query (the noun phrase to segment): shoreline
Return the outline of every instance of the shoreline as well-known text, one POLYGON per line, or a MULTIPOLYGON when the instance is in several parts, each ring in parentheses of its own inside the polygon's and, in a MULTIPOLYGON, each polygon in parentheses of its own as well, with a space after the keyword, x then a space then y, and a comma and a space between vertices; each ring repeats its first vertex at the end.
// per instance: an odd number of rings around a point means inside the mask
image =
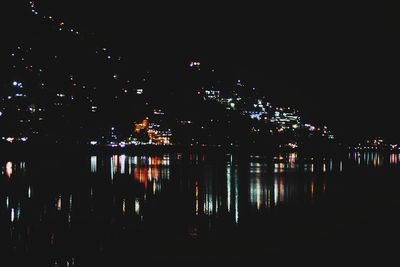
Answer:
POLYGON ((46 154, 55 154, 76 155, 101 154, 105 155, 124 154, 147 155, 156 155, 168 153, 179 153, 183 154, 198 153, 221 155, 231 154, 240 155, 249 155, 272 156, 281 153, 297 153, 307 155, 335 156, 347 153, 351 150, 343 147, 335 146, 324 147, 326 146, 299 148, 301 149, 286 149, 269 146, 245 146, 239 147, 209 146, 205 147, 201 146, 172 145, 168 146, 141 145, 137 146, 115 147, 103 146, 99 145, 95 146, 88 145, 48 144, 0 144, 0 156, 18 156, 22 154, 28 156, 36 156, 46 154))

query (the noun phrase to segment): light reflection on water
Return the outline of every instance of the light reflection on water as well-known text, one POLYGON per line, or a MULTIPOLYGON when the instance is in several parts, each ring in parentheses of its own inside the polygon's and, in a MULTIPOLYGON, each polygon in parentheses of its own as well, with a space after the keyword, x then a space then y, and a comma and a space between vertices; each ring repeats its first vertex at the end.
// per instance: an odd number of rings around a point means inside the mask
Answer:
MULTIPOLYGON (((285 156, 278 156, 279 163, 273 163, 273 172, 269 171, 268 164, 256 164, 250 161, 249 188, 249 203, 258 210, 265 209, 269 209, 277 206, 281 203, 290 202, 295 202, 308 200, 312 200, 320 193, 326 192, 326 179, 316 179, 315 167, 314 158, 299 164, 297 153, 291 153, 285 156), (297 175, 301 170, 305 177, 297 175), (296 177, 293 179, 294 172, 296 177), (320 183, 316 184, 316 180, 320 183)), ((333 159, 323 159, 321 163, 322 172, 333 171, 333 159)), ((340 167, 339 171, 342 171, 342 162, 340 162, 340 167)))
POLYGON ((14 163, 11 161, 7 161, 2 167, 2 169, 1 174, 4 175, 4 174, 9 178, 10 178, 14 175, 12 174, 17 171, 21 173, 24 173, 26 169, 26 165, 25 161, 19 161, 18 163, 14 163))
POLYGON ((226 177, 227 199, 227 210, 229 214, 233 211, 235 220, 235 224, 239 222, 239 204, 238 206, 239 196, 238 174, 238 170, 237 166, 232 165, 230 161, 227 165, 226 173, 226 177))
MULTIPOLYGON (((369 167, 381 167, 385 165, 398 165, 400 154, 383 155, 376 152, 350 153, 348 160, 329 158, 305 158, 293 153, 279 155, 271 159, 252 157, 248 160, 239 160, 233 155, 229 154, 224 161, 208 161, 206 155, 190 154, 167 154, 159 156, 119 155, 106 156, 94 155, 88 157, 86 164, 64 175, 63 170, 42 168, 37 173, 31 172, 25 161, 8 160, 1 162, 2 178, 2 187, 0 191, 0 227, 9 227, 9 236, 4 241, 10 249, 28 251, 32 249, 33 243, 29 242, 33 225, 47 225, 48 221, 59 226, 54 229, 46 228, 49 245, 55 246, 60 245, 57 241, 60 235, 68 229, 72 233, 78 224, 92 220, 104 224, 104 228, 118 227, 124 229, 153 223, 154 214, 165 212, 163 203, 170 201, 184 204, 180 213, 183 218, 190 217, 188 227, 195 227, 199 221, 206 219, 213 222, 223 218, 235 225, 241 225, 241 220, 250 214, 257 214, 295 203, 306 203, 316 201, 329 190, 329 179, 345 171, 352 164, 369 167), (42 176, 48 177, 44 180, 40 180, 42 176)), ((67 259, 72 263, 73 255, 67 259)))
POLYGON ((356 163, 357 165, 361 166, 380 167, 388 165, 398 165, 399 163, 400 154, 398 153, 392 153, 388 154, 384 153, 381 153, 377 151, 367 151, 363 152, 350 152, 349 155, 349 159, 356 163))
MULTIPOLYGON (((110 177, 112 184, 116 176, 126 175, 133 176, 134 180, 138 181, 146 189, 150 186, 153 190, 153 194, 161 190, 161 180, 169 180, 169 170, 170 160, 169 155, 165 155, 162 157, 131 156, 122 155, 113 155, 110 159, 110 177)), ((93 167, 93 162, 91 164, 91 172, 96 173, 98 169, 93 167)), ((90 160, 93 160, 93 155, 90 160)))
POLYGON ((6 167, 6 175, 10 178, 12 174, 13 170, 13 167, 12 162, 7 162, 6 167))

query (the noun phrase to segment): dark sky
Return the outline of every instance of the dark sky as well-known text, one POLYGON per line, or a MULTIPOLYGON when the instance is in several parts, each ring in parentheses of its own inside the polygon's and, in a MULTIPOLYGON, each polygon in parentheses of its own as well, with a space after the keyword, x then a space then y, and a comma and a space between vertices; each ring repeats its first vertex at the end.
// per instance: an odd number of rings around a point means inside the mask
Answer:
POLYGON ((326 5, 283 4, 279 6, 265 5, 265 3, 218 4, 201 1, 180 3, 148 1, 125 1, 121 0, 105 1, 96 1, 58 0, 49 2, 58 7, 60 11, 88 29, 94 29, 102 34, 116 47, 120 48, 138 62, 172 62, 192 57, 204 58, 230 68, 251 78, 251 82, 263 87, 266 95, 270 97, 272 102, 293 105, 301 110, 309 118, 326 124, 341 134, 356 138, 360 136, 384 135, 393 138, 400 136, 400 128, 396 126, 398 99, 396 94, 399 87, 398 77, 399 65, 398 39, 395 26, 399 21, 397 14, 391 7, 385 6, 384 20, 371 10, 365 10, 359 6, 324 4, 326 5))

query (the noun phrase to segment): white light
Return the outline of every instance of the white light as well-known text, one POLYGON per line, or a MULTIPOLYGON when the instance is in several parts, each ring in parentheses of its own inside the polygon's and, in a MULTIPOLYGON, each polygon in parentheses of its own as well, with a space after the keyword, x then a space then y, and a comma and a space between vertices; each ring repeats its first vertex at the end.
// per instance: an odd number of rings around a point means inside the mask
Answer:
POLYGON ((140 204, 138 199, 135 199, 135 206, 134 204, 135 209, 135 213, 138 214, 139 214, 140 210, 140 204))
POLYGON ((91 173, 96 173, 97 171, 97 156, 91 156, 91 173))
POLYGON ((11 222, 14 222, 15 217, 15 213, 13 207, 11 210, 11 222))
POLYGON ((61 211, 62 209, 62 199, 60 194, 57 200, 56 207, 58 211, 61 211))

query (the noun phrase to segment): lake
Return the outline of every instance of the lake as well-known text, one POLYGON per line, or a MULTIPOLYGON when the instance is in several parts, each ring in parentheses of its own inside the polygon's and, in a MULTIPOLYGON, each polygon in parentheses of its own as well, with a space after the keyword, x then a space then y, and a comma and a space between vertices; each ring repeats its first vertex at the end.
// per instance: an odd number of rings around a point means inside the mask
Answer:
POLYGON ((285 153, 272 156, 216 153, 161 153, 156 155, 98 154, 69 156, 55 155, 1 157, 0 206, 0 249, 7 266, 123 266, 141 263, 190 263, 211 264, 236 262, 281 264, 295 262, 318 264, 369 261, 375 260, 381 263, 395 258, 398 247, 390 244, 397 241, 400 235, 398 214, 400 210, 400 155, 374 152, 350 152, 336 157, 309 156, 293 153, 285 153))

